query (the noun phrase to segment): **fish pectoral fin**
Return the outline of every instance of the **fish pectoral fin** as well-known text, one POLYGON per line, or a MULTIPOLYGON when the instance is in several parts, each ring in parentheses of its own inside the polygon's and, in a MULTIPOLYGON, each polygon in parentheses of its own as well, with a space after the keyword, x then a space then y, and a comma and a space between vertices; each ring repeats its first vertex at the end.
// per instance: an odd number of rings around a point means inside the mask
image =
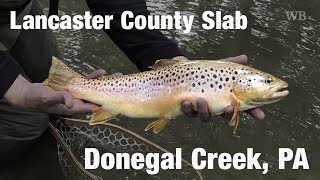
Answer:
POLYGON ((233 109, 233 114, 231 119, 229 123, 229 125, 234 127, 233 135, 234 134, 236 134, 236 132, 239 122, 239 113, 238 111, 240 106, 240 102, 236 100, 235 99, 232 103, 233 109))
POLYGON ((237 113, 235 119, 235 123, 233 131, 233 134, 236 134, 239 123, 240 117, 239 113, 237 113))
POLYGON ((113 114, 106 111, 101 108, 95 108, 93 109, 92 110, 92 116, 90 120, 89 124, 92 125, 105 122, 110 120, 116 116, 116 114, 113 114))
POLYGON ((152 128, 153 128, 153 132, 156 134, 162 130, 169 122, 169 120, 165 118, 161 118, 158 120, 154 121, 149 124, 148 125, 145 129, 145 131, 147 131, 152 128))

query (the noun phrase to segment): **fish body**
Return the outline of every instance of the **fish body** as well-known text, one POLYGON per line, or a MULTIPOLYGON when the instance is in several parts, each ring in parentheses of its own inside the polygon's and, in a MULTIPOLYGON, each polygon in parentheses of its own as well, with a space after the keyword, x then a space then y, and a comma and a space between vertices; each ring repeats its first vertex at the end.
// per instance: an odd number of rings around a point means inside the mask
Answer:
POLYGON ((206 100, 211 115, 215 115, 222 114, 226 106, 233 105, 235 109, 234 115, 230 125, 237 127, 238 121, 237 112, 272 103, 277 101, 288 95, 289 91, 278 91, 289 86, 287 83, 271 75, 247 66, 226 61, 202 60, 161 60, 151 67, 155 70, 115 77, 107 77, 96 79, 88 79, 72 70, 59 60, 53 58, 52 65, 50 70, 49 77, 44 83, 56 90, 64 90, 69 92, 76 98, 85 100, 100 105, 102 109, 95 113, 90 122, 95 123, 108 119, 116 115, 122 115, 133 118, 160 118, 159 120, 149 124, 146 130, 152 128, 157 133, 172 119, 177 116, 182 114, 181 107, 181 103, 186 100, 191 102, 196 111, 196 100, 202 98, 206 100))

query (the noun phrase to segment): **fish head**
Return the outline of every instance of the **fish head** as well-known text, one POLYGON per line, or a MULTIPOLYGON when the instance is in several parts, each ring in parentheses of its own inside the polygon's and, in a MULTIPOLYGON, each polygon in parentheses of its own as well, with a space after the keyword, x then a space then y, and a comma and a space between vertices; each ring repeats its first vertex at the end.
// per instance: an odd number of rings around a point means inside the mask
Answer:
POLYGON ((274 103, 282 99, 288 95, 289 91, 284 89, 288 88, 288 83, 284 81, 269 74, 262 72, 258 71, 258 73, 251 73, 244 75, 240 75, 235 83, 234 89, 234 93, 241 102, 253 107, 261 106, 261 105, 274 103))

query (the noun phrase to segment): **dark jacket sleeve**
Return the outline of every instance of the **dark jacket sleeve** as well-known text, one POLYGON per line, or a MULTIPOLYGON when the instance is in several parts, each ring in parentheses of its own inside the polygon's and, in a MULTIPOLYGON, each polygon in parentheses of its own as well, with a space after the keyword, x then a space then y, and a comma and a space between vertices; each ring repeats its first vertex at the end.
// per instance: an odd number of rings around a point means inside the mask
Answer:
POLYGON ((90 9, 94 15, 114 15, 114 20, 111 21, 110 28, 109 30, 104 30, 106 33, 113 41, 128 57, 141 71, 147 70, 150 65, 154 64, 156 60, 161 59, 168 59, 172 58, 176 56, 183 56, 178 47, 175 43, 167 38, 158 30, 149 30, 147 27, 143 30, 132 29, 130 30, 124 30, 121 26, 121 16, 122 12, 128 10, 132 11, 134 15, 144 15, 146 16, 150 14, 146 6, 145 0, 87 0, 88 5, 90 9))
POLYGON ((7 91, 21 72, 20 66, 13 61, 8 53, 4 51, 0 51, 0 98, 2 98, 7 91))

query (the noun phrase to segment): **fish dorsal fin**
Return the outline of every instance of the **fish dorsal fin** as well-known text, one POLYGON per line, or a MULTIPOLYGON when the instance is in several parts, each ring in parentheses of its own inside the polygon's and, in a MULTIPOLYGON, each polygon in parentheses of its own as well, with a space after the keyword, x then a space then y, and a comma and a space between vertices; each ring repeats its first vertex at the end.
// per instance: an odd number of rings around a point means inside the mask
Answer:
POLYGON ((157 60, 154 65, 148 67, 152 69, 157 69, 165 67, 171 65, 184 61, 182 60, 166 59, 159 59, 161 60, 157 60))

